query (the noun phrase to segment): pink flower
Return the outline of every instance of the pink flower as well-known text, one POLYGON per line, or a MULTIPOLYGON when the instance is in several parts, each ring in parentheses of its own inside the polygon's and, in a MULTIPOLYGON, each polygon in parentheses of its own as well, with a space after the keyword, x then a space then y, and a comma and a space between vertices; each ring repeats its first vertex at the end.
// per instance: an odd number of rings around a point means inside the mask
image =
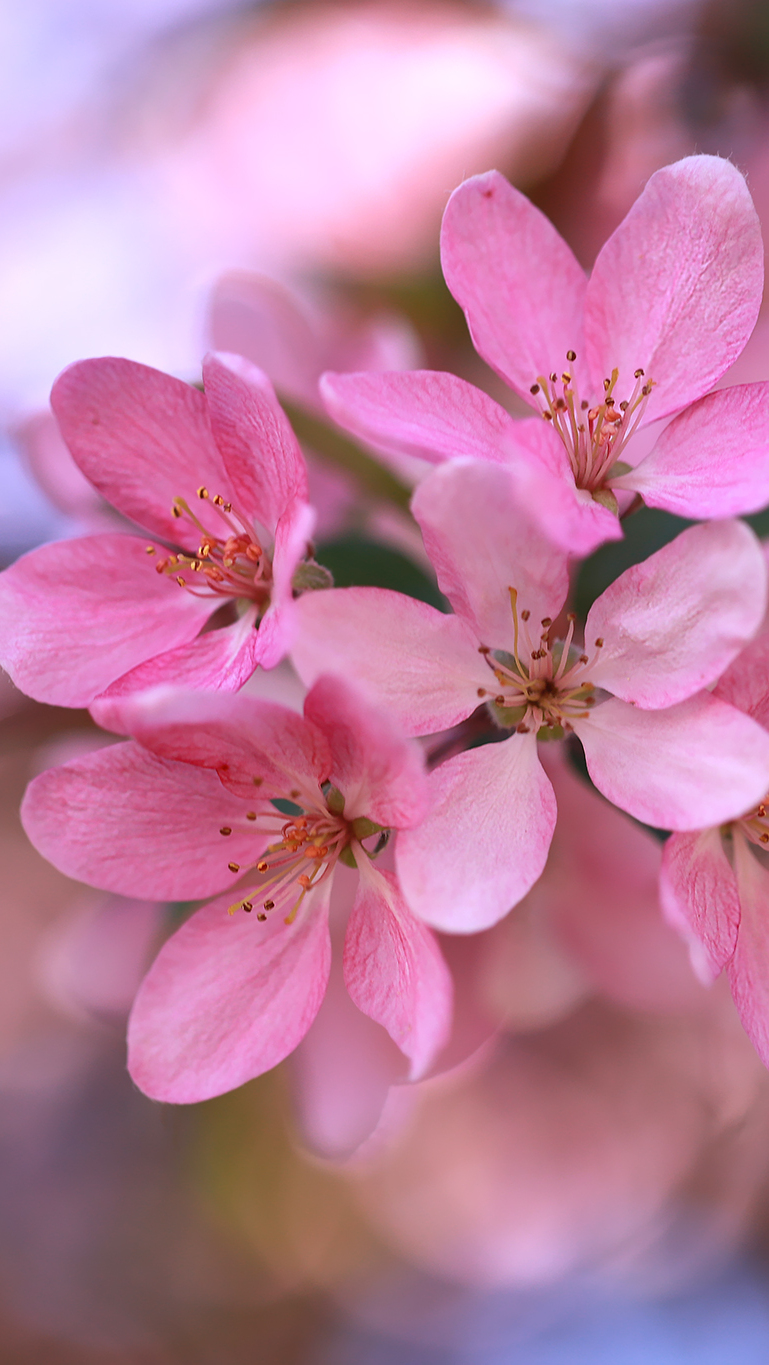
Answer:
POLYGON ((440 928, 463 932, 483 928, 498 919, 528 891, 543 869, 556 818, 553 789, 537 758, 537 738, 554 739, 573 731, 581 740, 592 781, 611 801, 647 824, 684 831, 732 818, 760 797, 769 783, 769 737, 753 720, 707 691, 760 626, 766 599, 766 568, 758 541, 746 525, 732 520, 692 527, 643 563, 628 569, 594 604, 585 623, 584 646, 575 647, 573 615, 564 641, 553 639, 553 626, 567 595, 566 557, 554 551, 520 510, 513 482, 505 468, 481 461, 454 461, 435 471, 418 489, 413 506, 440 584, 457 613, 451 617, 392 591, 365 588, 339 589, 301 599, 294 661, 307 682, 331 666, 348 674, 394 712, 411 734, 434 733, 455 725, 482 705, 508 738, 451 757, 430 776, 433 801, 427 818, 398 842, 397 865, 406 898, 419 916, 440 928))
POLYGON ((103 700, 98 712, 112 727, 130 729, 138 741, 113 746, 43 774, 29 786, 22 817, 33 844, 68 874, 104 888, 154 899, 190 899, 227 891, 195 914, 164 946, 138 993, 129 1024, 129 1069, 139 1087, 155 1098, 187 1103, 219 1094, 276 1065, 296 1047, 319 1011, 330 970, 329 897, 335 868, 340 860, 358 868, 359 886, 345 934, 344 973, 347 989, 357 1007, 383 1026, 411 1062, 412 1077, 423 1073, 444 1043, 451 1019, 450 978, 432 933, 408 911, 393 874, 379 871, 372 862, 390 830, 411 827, 425 812, 426 788, 419 752, 341 680, 326 676, 308 694, 303 718, 283 707, 249 698, 159 690, 145 698, 103 700))
MULTIPOLYGON (((707 826, 690 832, 673 834, 665 844, 661 884, 662 903, 669 919, 688 940, 693 963, 701 978, 709 983, 725 969, 742 1022, 764 1064, 769 1065, 769 863, 769 784, 763 798, 746 804, 741 818, 726 822, 711 821, 707 826)), ((769 623, 723 674, 715 694, 744 712, 766 731, 769 727, 769 623)))
POLYGON ((154 539, 109 532, 43 546, 21 558, 0 576, 0 660, 18 687, 39 701, 83 707, 112 685, 126 692, 168 680, 197 687, 239 689, 259 664, 271 668, 285 653, 292 629, 292 583, 312 531, 313 515, 306 501, 306 472, 299 446, 264 374, 238 357, 212 355, 204 362, 205 393, 158 371, 127 360, 106 358, 80 362, 64 372, 53 387, 52 404, 62 432, 77 464, 97 490, 126 517, 146 529, 154 539), (222 607, 227 614, 218 629, 203 629, 222 607))
POLYGON ((358 435, 434 460, 469 455, 512 464, 520 495, 558 544, 581 555, 621 533, 616 514, 619 502, 639 494, 647 504, 689 517, 708 519, 755 511, 769 502, 769 385, 763 383, 710 392, 747 343, 759 312, 764 263, 759 223, 743 177, 727 160, 696 155, 656 172, 599 255, 590 279, 545 216, 495 171, 469 179, 454 192, 443 216, 442 261, 447 284, 466 313, 475 348, 525 402, 538 410, 538 420, 513 420, 497 403, 456 376, 437 373, 326 376, 323 390, 331 415, 358 435), (632 439, 638 429, 676 413, 649 450, 632 439))

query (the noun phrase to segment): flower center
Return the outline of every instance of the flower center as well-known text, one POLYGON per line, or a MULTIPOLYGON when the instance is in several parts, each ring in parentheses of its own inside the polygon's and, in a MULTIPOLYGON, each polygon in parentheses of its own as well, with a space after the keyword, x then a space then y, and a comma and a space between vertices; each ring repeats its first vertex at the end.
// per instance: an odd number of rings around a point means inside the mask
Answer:
MULTIPOLYGON (((307 893, 332 876, 338 860, 355 867, 351 846, 356 841, 372 859, 384 848, 390 833, 364 816, 349 820, 344 817, 344 796, 327 781, 317 794, 294 789, 286 796, 272 798, 260 812, 249 810, 245 815, 246 824, 272 839, 259 859, 245 875, 254 877, 253 885, 229 908, 230 915, 240 909, 250 914, 258 903, 256 918, 263 922, 277 906, 287 925, 293 922, 307 893), (378 835, 374 849, 366 849, 362 842, 378 835)), ((241 872, 241 865, 230 861, 229 870, 236 875, 241 872)), ((219 833, 226 837, 232 834, 233 826, 222 826, 219 833)))
MULTIPOLYGON (((487 704, 496 722, 504 728, 512 728, 523 734, 535 729, 540 739, 560 738, 573 727, 574 719, 586 717, 596 702, 595 688, 588 676, 592 661, 586 653, 577 653, 573 644, 575 613, 568 613, 569 626, 565 640, 550 642, 551 618, 542 618, 538 627, 531 622, 529 610, 518 612, 516 588, 509 587, 514 626, 514 647, 512 653, 479 647, 498 685, 495 689, 478 688, 478 697, 488 698, 487 704)), ((603 639, 596 639, 596 651, 603 647, 603 639)))
MULTIPOLYGON (((536 398, 544 419, 550 422, 566 449, 577 486, 594 494, 601 491, 621 452, 640 424, 654 381, 645 378, 643 368, 634 372, 635 386, 629 397, 617 403, 614 394, 619 372, 615 367, 610 377, 603 380, 604 393, 601 401, 592 404, 580 398, 571 371, 539 377, 529 390, 536 398)), ((576 353, 572 349, 566 353, 569 364, 576 360, 576 353)), ((618 474, 627 471, 620 469, 613 472, 618 474)))
POLYGON ((769 794, 756 808, 742 819, 733 823, 739 826, 749 841, 766 850, 769 845, 769 794))
MULTIPOLYGON (((269 603, 272 584, 272 562, 257 538, 253 527, 219 493, 210 498, 207 488, 202 487, 197 490, 198 500, 208 504, 209 520, 214 529, 204 524, 183 498, 175 498, 172 507, 172 516, 192 523, 200 537, 197 554, 175 551, 155 562, 156 571, 174 578, 180 586, 196 596, 217 599, 237 598, 256 603, 260 616, 269 603)), ((147 546, 148 556, 156 553, 155 546, 147 546)))

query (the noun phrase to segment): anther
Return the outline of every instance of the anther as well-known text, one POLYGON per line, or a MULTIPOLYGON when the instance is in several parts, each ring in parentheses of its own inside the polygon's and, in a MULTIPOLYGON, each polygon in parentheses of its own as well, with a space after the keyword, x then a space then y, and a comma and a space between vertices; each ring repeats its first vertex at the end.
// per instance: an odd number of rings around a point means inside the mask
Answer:
POLYGON ((604 644, 604 640, 601 636, 595 640, 595 646, 598 648, 602 648, 604 644))
POLYGON ((585 664, 589 662, 588 655, 583 653, 579 656, 578 663, 585 664))
POLYGON ((530 391, 533 395, 537 395, 540 391, 540 385, 535 383, 535 384, 531 386, 530 391))
POLYGON ((525 724, 526 723, 520 722, 516 727, 516 733, 522 734, 526 734, 530 732, 530 727, 525 724))
POLYGON ((274 908, 274 901, 270 900, 266 900, 263 904, 264 911, 268 911, 274 908))
POLYGON ((176 579, 177 583, 181 586, 186 586, 186 581, 182 575, 176 575, 176 579))
POLYGON ((765 843, 763 844, 769 843, 769 834, 763 833, 760 837, 760 842, 765 843))
POLYGON ((500 706, 504 706, 506 699, 503 694, 499 694, 494 698, 495 704, 500 706))
POLYGON ((477 690, 477 697, 481 698, 487 695, 487 689, 480 687, 477 690))
POLYGON ((234 873, 239 872, 240 868, 239 864, 233 862, 229 862, 228 865, 230 871, 234 873))
POLYGON ((154 555, 156 552, 155 546, 149 545, 145 548, 145 553, 149 555, 154 555))
POLYGON ((530 616, 530 612, 528 609, 524 609, 521 613, 521 619, 525 622, 529 620, 530 616))
POLYGON ((610 379, 604 378, 603 385, 605 392, 609 391, 611 384, 610 379))
POLYGON ((572 363, 576 360, 576 352, 573 350, 567 350, 566 357, 569 362, 572 363))
POLYGON ((256 776, 252 778, 254 786, 258 787, 262 785, 264 780, 261 776, 256 776))
POLYGON ((171 510, 172 515, 177 519, 182 516, 182 512, 180 508, 175 504, 173 504, 171 510))
POLYGON ((558 378, 557 374, 554 372, 550 374, 550 379, 552 383, 557 383, 557 378, 558 378))
POLYGON ((586 400, 582 400, 580 406, 583 411, 587 410, 589 406, 589 402, 586 400))
POLYGON ((300 791, 297 789, 292 789, 289 794, 292 799, 296 799, 300 795, 300 791))
POLYGON ((247 811, 246 814, 246 819, 250 821, 255 821, 257 818, 257 813, 253 811, 247 811))
POLYGON ((576 612, 568 612, 566 618, 568 622, 574 622, 576 619, 576 612))
POLYGON ((223 506, 224 500, 221 495, 217 494, 213 498, 213 503, 217 506, 223 506))
POLYGON ((197 495, 199 499, 204 500, 208 499, 209 495, 207 488, 204 486, 200 486, 197 490, 197 495))
POLYGON ((261 912, 257 912, 257 920, 261 922, 266 921, 267 917, 266 913, 261 912))
POLYGON ((487 655, 491 652, 489 647, 485 646, 479 646, 477 651, 483 655, 487 655))
POLYGON ((549 628, 552 624, 552 618, 546 617, 541 619, 541 625, 546 628, 549 628))
POLYGON ((267 871, 269 866, 267 861, 261 860, 257 865, 257 872, 263 873, 267 871))
POLYGON ((225 836, 229 836, 232 832, 232 828, 227 826, 223 826, 225 827, 221 827, 219 831, 221 835, 225 836))
POLYGON ((634 377, 637 379, 644 376, 644 371, 641 367, 634 372, 634 377))
POLYGON ((625 412, 629 406, 628 400, 623 400, 619 405, 622 412, 625 412))
POLYGON ((571 374, 567 372, 563 372, 561 377, 563 382, 567 385, 571 382, 571 378, 572 378, 571 374))
POLYGON ((249 901, 243 901, 241 907, 243 911, 247 913, 251 913, 253 909, 253 903, 249 901))

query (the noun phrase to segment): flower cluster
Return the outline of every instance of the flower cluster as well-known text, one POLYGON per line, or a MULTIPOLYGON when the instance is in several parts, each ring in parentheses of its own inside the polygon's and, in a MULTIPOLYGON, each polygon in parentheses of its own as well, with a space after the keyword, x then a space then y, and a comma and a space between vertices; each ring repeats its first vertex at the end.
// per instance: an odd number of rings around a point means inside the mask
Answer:
MULTIPOLYGON (((154 1097, 186 1103, 220 1093, 275 1065, 297 1047, 318 1016, 339 946, 345 984, 356 1009, 388 1034, 404 1060, 400 1079, 417 1079, 463 1055, 452 1024, 453 994, 463 988, 455 948, 509 917, 552 865, 551 844, 574 850, 589 827, 608 848, 634 849, 635 821, 664 834, 659 910, 686 936, 698 976, 710 980, 725 967, 746 1029, 769 1065, 769 638, 766 552, 748 524, 736 519, 769 503, 769 384, 716 387, 749 338, 759 310, 763 276, 760 228, 743 178, 727 160, 697 155, 656 173, 601 253, 589 278, 546 218, 496 172, 468 179, 449 199, 442 235, 443 270, 480 354, 535 414, 517 417, 456 374, 421 371, 325 373, 319 388, 329 416, 379 454, 428 460, 410 504, 447 610, 386 587, 334 587, 315 555, 305 459, 266 375, 243 358, 217 353, 205 360, 202 390, 123 359, 87 360, 64 371, 51 396, 60 431, 80 470, 125 519, 125 528, 35 549, 0 576, 0 659, 18 686, 42 702, 89 707, 97 723, 124 738, 35 778, 22 811, 31 841, 65 873, 126 896, 201 904, 165 942, 138 993, 129 1024, 129 1068, 139 1087, 154 1097), (623 537, 623 521, 645 503, 695 523, 615 579, 580 619, 572 607, 575 566, 599 546, 623 537), (303 713, 259 694, 259 677, 288 657, 306 690, 303 713)), ((592 897, 581 888, 576 939, 624 976, 601 873, 592 897)))

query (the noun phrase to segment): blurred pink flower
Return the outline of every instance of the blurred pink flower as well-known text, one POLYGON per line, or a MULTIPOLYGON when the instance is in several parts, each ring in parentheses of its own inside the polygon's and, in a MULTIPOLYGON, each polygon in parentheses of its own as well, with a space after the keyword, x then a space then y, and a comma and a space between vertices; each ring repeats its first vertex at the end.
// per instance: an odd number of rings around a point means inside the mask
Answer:
POLYGON ((21 558, 0 577, 0 659, 17 685, 35 699, 71 706, 85 706, 113 683, 125 691, 163 681, 238 689, 260 664, 270 668, 284 655, 290 638, 293 576, 306 551, 314 517, 306 501, 306 474, 299 446, 265 376, 237 357, 210 356, 204 366, 206 394, 161 372, 121 359, 83 361, 64 372, 53 389, 52 403, 63 434, 80 468, 95 487, 128 518, 161 539, 150 544, 138 536, 105 533, 44 546, 21 558), (201 633, 216 609, 229 605, 239 612, 234 622, 201 633))
POLYGON ((556 820, 556 799, 537 755, 537 737, 556 739, 573 730, 582 742, 591 779, 612 802, 652 826, 686 830, 698 825, 697 812, 708 807, 716 820, 731 818, 765 792, 769 775, 769 737, 741 712, 704 690, 715 681, 760 626, 766 603, 766 566, 756 537, 742 522, 718 522, 692 527, 650 558, 626 571, 594 604, 585 623, 584 652, 573 646, 574 618, 563 641, 553 641, 550 632, 568 593, 566 558, 553 549, 522 512, 506 469, 485 461, 454 461, 439 468, 419 488, 412 503, 441 586, 457 614, 451 617, 395 592, 369 588, 332 589, 297 603, 298 630, 292 658, 307 683, 329 668, 342 670, 396 715, 410 734, 429 734, 453 726, 483 703, 509 738, 452 756, 431 774, 432 806, 425 820, 398 841, 397 866, 407 900, 420 916, 440 929, 466 932, 488 927, 520 900, 542 873, 556 820))
POLYGON ((65 871, 107 889, 172 900, 211 895, 228 883, 230 890, 196 913, 163 947, 137 995, 129 1027, 129 1066, 137 1085, 154 1097, 184 1103, 217 1095, 278 1064, 307 1033, 325 993, 330 967, 329 899, 334 869, 340 858, 358 868, 359 885, 345 935, 344 972, 347 989, 358 1008, 384 1026, 410 1061, 412 1077, 425 1073, 448 1035, 451 1009, 450 979, 433 934, 408 911, 393 875, 376 869, 363 841, 412 824, 421 817, 427 799, 419 752, 340 679, 319 680, 306 698, 304 715, 244 696, 160 693, 99 703, 102 716, 115 728, 126 728, 139 739, 43 774, 31 785, 24 803, 25 827, 33 842, 65 871))
POLYGON ((453 376, 427 372, 378 376, 326 376, 322 389, 332 416, 356 433, 430 459, 468 455, 512 463, 527 502, 559 545, 586 554, 602 541, 620 537, 617 495, 640 494, 648 504, 693 518, 715 518, 757 510, 769 500, 769 388, 763 384, 709 393, 746 344, 758 316, 763 284, 763 253, 759 223, 743 178, 727 160, 692 156, 656 173, 599 255, 589 280, 568 246, 541 212, 494 171, 467 181, 452 194, 442 224, 442 263, 448 286, 465 311, 476 349, 522 399, 539 410, 540 421, 515 421, 490 398, 453 376), (627 447, 637 429, 678 412, 634 469, 626 463, 627 447))

